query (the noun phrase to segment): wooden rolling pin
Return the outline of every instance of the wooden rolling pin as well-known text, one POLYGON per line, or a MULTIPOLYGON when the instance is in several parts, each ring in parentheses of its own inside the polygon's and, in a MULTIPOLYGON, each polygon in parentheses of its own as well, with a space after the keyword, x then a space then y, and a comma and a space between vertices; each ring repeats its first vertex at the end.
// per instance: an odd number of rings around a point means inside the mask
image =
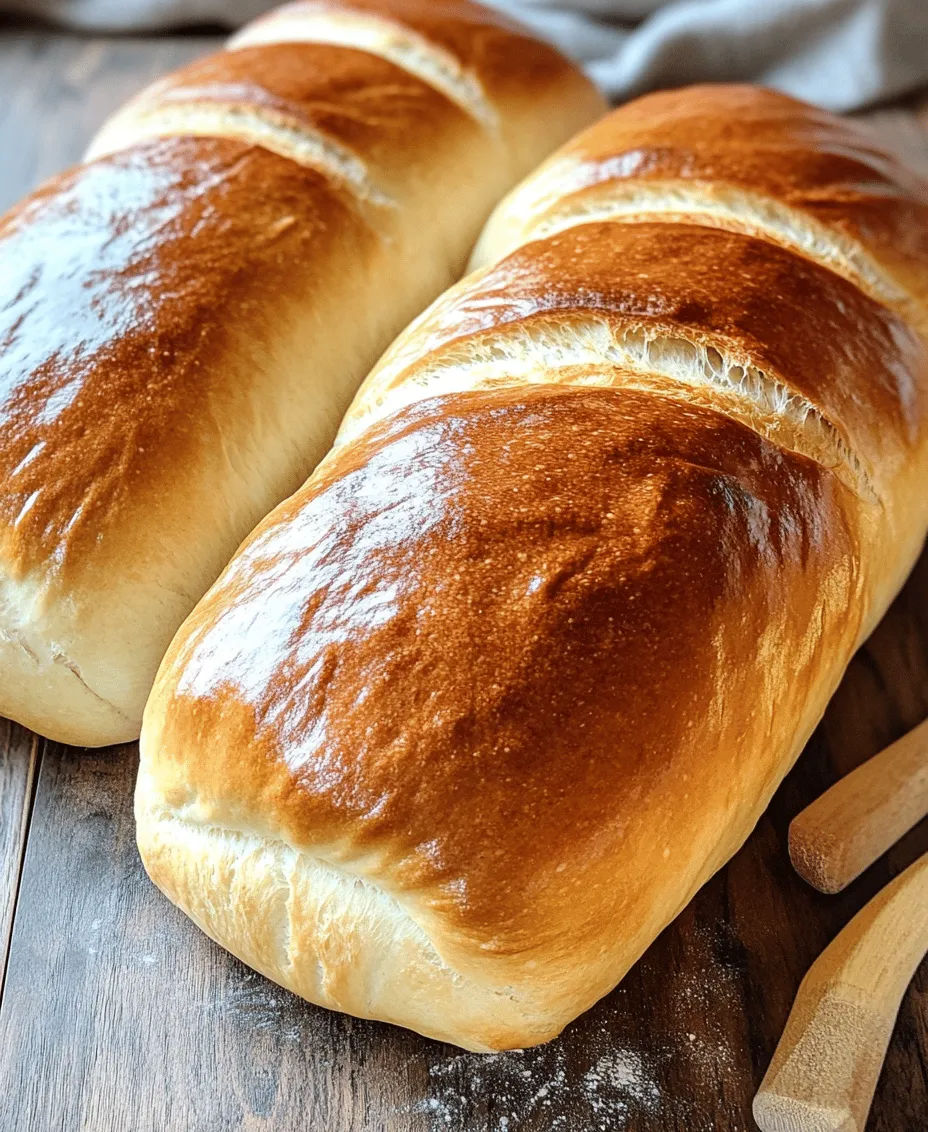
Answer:
POLYGON ((775 1055, 753 1103, 754 1118, 763 1132, 862 1132, 903 995, 928 946, 928 853, 913 864, 867 904, 816 961, 803 980, 775 1055))
POLYGON ((794 867, 807 882, 825 893, 836 893, 852 881, 928 813, 928 724, 927 720, 843 778, 796 817, 789 829, 789 851, 794 867))

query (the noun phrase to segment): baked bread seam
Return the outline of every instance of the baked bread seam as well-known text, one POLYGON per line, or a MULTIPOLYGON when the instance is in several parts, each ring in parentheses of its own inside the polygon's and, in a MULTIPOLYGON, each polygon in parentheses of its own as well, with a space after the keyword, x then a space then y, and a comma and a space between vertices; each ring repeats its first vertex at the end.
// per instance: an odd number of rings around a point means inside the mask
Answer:
POLYGON ((374 184, 364 163, 355 153, 318 130, 312 130, 303 123, 266 110, 250 109, 241 105, 225 105, 193 102, 175 106, 167 105, 132 114, 124 122, 118 114, 99 132, 84 160, 92 161, 151 140, 178 137, 224 138, 262 147, 302 166, 316 169, 347 189, 360 201, 381 206, 397 207, 397 202, 381 187, 374 184))

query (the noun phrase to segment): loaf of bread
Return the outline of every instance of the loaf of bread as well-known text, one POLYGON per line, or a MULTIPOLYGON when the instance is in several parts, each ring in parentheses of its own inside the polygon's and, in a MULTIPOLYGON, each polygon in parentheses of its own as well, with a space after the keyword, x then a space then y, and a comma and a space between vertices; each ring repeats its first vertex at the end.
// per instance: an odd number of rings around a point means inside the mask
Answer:
POLYGON ((245 29, 223 50, 153 85, 103 127, 84 164, 53 179, 0 220, 0 483, 0 712, 52 738, 90 746, 134 739, 158 663, 177 628, 257 521, 302 483, 324 453, 359 382, 396 333, 461 272, 480 227, 501 196, 550 151, 606 108, 590 82, 558 53, 470 0, 330 0, 291 4, 245 29))
POLYGON ((698 888, 740 847, 818 721, 854 649, 875 623, 912 565, 928 524, 928 376, 923 338, 928 256, 928 190, 855 127, 770 91, 715 86, 652 96, 623 108, 579 136, 500 206, 478 247, 479 270, 442 297, 395 342, 361 389, 334 448, 305 486, 259 526, 173 640, 146 708, 136 806, 140 851, 152 879, 214 939, 272 979, 318 1004, 394 1022, 477 1051, 542 1043, 613 987, 698 888))

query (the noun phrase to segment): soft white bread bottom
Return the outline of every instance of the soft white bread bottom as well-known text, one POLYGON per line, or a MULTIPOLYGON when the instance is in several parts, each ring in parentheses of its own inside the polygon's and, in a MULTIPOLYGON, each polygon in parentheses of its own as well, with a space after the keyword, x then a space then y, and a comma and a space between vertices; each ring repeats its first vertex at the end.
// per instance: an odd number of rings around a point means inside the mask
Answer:
POLYGON ((158 662, 158 647, 164 648, 178 622, 188 614, 194 599, 156 583, 116 585, 93 594, 86 603, 78 593, 65 596, 33 576, 16 582, 0 574, 0 669, 4 677, 0 698, 0 713, 39 733, 53 735, 57 741, 78 745, 102 745, 118 739, 129 742, 139 730, 137 704, 143 702, 158 662), (138 629, 144 615, 148 638, 140 642, 138 629), (112 656, 128 658, 121 668, 113 669, 112 656), (103 647, 88 645, 102 640, 103 647))
POLYGON ((474 980, 445 963, 426 933, 396 900, 372 882, 271 837, 187 821, 164 806, 153 783, 143 772, 139 777, 135 800, 139 847, 149 876, 209 937, 268 978, 309 1001, 334 1010, 409 1027, 425 1035, 479 1052, 539 1043, 555 1036, 563 1024, 546 1009, 543 1000, 512 987, 497 987, 474 980))
MULTIPOLYGON (((706 881, 741 847, 770 801, 780 777, 774 778, 721 841, 715 840, 716 822, 706 825, 704 843, 690 847, 685 874, 668 905, 658 883, 644 915, 592 958, 578 952, 565 979, 531 960, 520 981, 494 982, 492 956, 480 979, 446 961, 427 932, 403 905, 368 876, 357 875, 275 837, 189 820, 165 805, 159 786, 142 769, 134 798, 138 845, 149 878, 211 939, 262 975, 313 1004, 363 1018, 395 1024, 478 1053, 535 1046, 556 1037, 566 1024, 609 992, 658 935, 680 913, 706 881), (707 854, 698 867, 700 850, 707 854)), ((812 705, 786 765, 790 766, 807 741, 834 689, 826 684, 812 705)))

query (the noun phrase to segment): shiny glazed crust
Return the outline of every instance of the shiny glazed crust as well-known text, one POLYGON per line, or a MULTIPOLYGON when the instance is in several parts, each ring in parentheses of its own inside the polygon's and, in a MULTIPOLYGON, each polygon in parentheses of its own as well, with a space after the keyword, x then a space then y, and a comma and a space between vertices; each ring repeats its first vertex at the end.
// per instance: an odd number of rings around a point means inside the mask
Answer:
POLYGON ((254 524, 304 480, 327 449, 357 384, 397 331, 461 273, 474 238, 492 206, 538 160, 603 109, 599 95, 569 62, 504 20, 467 0, 357 2, 290 4, 242 31, 229 49, 167 77, 139 95, 101 129, 84 164, 53 179, 0 219, 0 394, 4 420, 0 454, 0 712, 58 740, 95 746, 135 738, 155 670, 173 634, 254 524))
POLYGON ((818 721, 852 653, 899 589, 928 527, 928 380, 917 247, 925 241, 924 188, 852 127, 774 93, 744 88, 699 88, 639 100, 580 135, 501 205, 479 242, 480 269, 438 299, 390 348, 359 391, 333 449, 304 487, 261 522, 172 642, 146 709, 136 807, 141 852, 152 878, 213 937, 263 973, 317 1003, 405 1025, 475 1050, 544 1042, 615 985, 665 925, 743 842, 818 721), (673 195, 674 208, 609 209, 638 172, 673 195), (744 217, 723 222, 708 208, 676 209, 690 172, 709 200, 738 198, 744 217), (869 191, 888 200, 882 227, 865 221, 869 191), (596 211, 574 209, 593 183, 600 195, 596 211), (542 232, 527 201, 545 198, 536 215, 560 220, 542 232))

